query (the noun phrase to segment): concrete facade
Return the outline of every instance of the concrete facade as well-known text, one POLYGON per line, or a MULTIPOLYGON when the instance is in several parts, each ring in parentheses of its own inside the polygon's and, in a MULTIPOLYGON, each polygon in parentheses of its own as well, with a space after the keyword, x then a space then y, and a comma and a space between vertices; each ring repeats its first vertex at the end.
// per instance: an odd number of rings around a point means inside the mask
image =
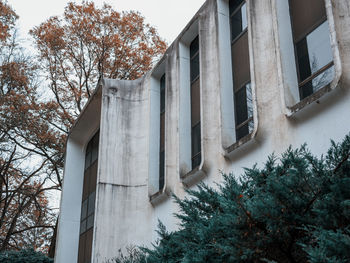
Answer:
POLYGON ((173 214, 178 209, 171 198, 171 193, 184 198, 186 188, 195 188, 199 180, 211 185, 222 180, 221 171, 239 176, 245 167, 251 167, 254 163, 262 164, 272 152, 281 153, 290 145, 297 147, 306 142, 314 154, 321 155, 330 147, 330 138, 339 142, 350 130, 350 4, 348 0, 325 0, 335 74, 331 83, 300 102, 298 95, 298 85, 288 5, 288 0, 247 0, 247 13, 254 128, 248 136, 236 142, 235 129, 229 14, 228 0, 207 0, 166 52, 154 69, 139 80, 127 81, 105 79, 100 82, 97 89, 69 134, 67 145, 62 198, 55 261, 59 263, 77 262, 85 148, 90 138, 100 129, 100 140, 92 255, 91 262, 100 263, 117 255, 118 250, 130 245, 148 245, 157 238, 156 229, 159 218, 170 231, 179 228, 173 214), (189 72, 189 43, 199 34, 200 58, 201 164, 193 170, 190 165, 191 151, 189 72), (159 160, 158 156, 159 142, 159 81, 164 72, 166 76, 165 109, 165 187, 158 192, 159 160))

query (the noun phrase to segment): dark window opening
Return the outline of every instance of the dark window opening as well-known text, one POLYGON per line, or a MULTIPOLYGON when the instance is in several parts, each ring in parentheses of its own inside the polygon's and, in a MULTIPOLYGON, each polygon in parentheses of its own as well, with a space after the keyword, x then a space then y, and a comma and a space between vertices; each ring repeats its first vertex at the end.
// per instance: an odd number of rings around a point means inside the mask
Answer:
POLYGON ((161 151, 159 155, 160 162, 159 169, 159 191, 161 191, 163 189, 165 181, 165 158, 164 151, 161 151))
POLYGON ((199 78, 200 74, 199 53, 199 40, 198 36, 190 43, 190 64, 191 86, 191 131, 191 161, 192 169, 200 165, 201 161, 201 141, 200 118, 200 82, 199 78))
POLYGON ((230 6, 230 14, 231 34, 231 40, 233 41, 241 35, 247 28, 247 15, 246 4, 244 0, 234 1, 231 0, 229 4, 230 6))
POLYGON ((165 75, 164 73, 160 80, 160 111, 161 113, 165 111, 165 75))
POLYGON ((89 194, 88 198, 83 201, 81 211, 81 225, 80 234, 81 234, 92 228, 93 224, 93 220, 95 204, 95 192, 91 192, 93 193, 89 194))
POLYGON ((231 28, 231 44, 232 64, 233 84, 235 113, 236 140, 239 140, 253 131, 253 110, 250 74, 249 48, 248 43, 247 18, 247 14, 246 1, 242 0, 230 0, 229 4, 230 8, 231 28))
POLYGON ((230 14, 234 13, 234 11, 243 4, 245 3, 245 0, 230 0, 229 3, 229 10, 230 14))
POLYGON ((165 171, 165 89, 166 85, 165 84, 165 75, 164 73, 160 80, 160 139, 159 160, 159 191, 163 190, 165 179, 164 181, 165 171))
POLYGON ((85 170, 87 169, 97 160, 98 156, 99 137, 99 131, 98 131, 89 142, 86 149, 85 160, 85 170))
POLYGON ((194 168, 200 165, 201 159, 201 136, 200 121, 199 123, 192 127, 191 135, 192 141, 192 168, 194 168))
POLYGON ((245 85, 235 93, 235 106, 236 112, 235 110, 236 118, 236 136, 237 140, 239 140, 253 131, 253 109, 252 96, 251 87, 250 83, 249 83, 245 85))
POLYGON ((99 132, 97 132, 89 142, 86 149, 85 160, 84 178, 82 202, 81 210, 80 229, 79 247, 78 256, 78 263, 86 263, 90 262, 91 258, 92 245, 93 231, 94 220, 95 202, 95 195, 97 179, 98 148, 99 146, 99 132))
POLYGON ((191 83, 198 79, 199 77, 199 73, 200 69, 199 62, 199 40, 198 36, 191 42, 190 47, 190 67, 191 83))
POLYGON ((323 0, 310 0, 306 1, 302 0, 290 0, 289 2, 293 33, 299 85, 299 94, 301 100, 307 97, 331 82, 334 76, 333 56, 330 41, 329 27, 326 14, 325 4, 323 0))

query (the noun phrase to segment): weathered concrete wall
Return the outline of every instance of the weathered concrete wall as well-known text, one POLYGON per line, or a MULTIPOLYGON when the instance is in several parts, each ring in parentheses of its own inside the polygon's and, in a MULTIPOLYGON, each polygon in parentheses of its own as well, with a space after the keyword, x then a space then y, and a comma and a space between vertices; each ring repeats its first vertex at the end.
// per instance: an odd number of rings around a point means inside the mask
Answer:
POLYGON ((152 232, 151 211, 151 205, 148 200, 147 178, 148 156, 148 104, 148 89, 144 87, 149 83, 143 79, 133 81, 104 80, 102 92, 102 102, 100 132, 100 139, 99 166, 97 184, 96 214, 95 219, 93 245, 93 262, 104 262, 104 260, 115 256, 119 247, 124 247, 136 240, 141 243, 147 242, 152 232))
MULTIPOLYGON (((166 82, 165 134, 166 142, 165 151, 166 177, 163 201, 150 203, 149 198, 149 143, 155 142, 159 139, 149 140, 150 136, 160 136, 152 133, 158 128, 151 127, 150 114, 151 104, 150 95, 151 79, 156 69, 139 80, 131 81, 105 80, 102 84, 99 166, 93 248, 93 262, 101 262, 116 255, 119 249, 124 249, 129 245, 148 245, 158 237, 155 232, 158 218, 172 231, 178 227, 177 222, 173 215, 178 209, 169 196, 172 192, 180 197, 185 197, 185 187, 195 187, 195 180, 188 185, 184 185, 179 176, 188 169, 184 163, 188 162, 188 134, 183 129, 189 121, 188 110, 188 93, 186 79, 183 74, 188 64, 186 54, 189 43, 198 33, 200 44, 201 123, 202 139, 202 162, 199 168, 201 175, 194 173, 193 177, 212 185, 222 179, 219 171, 240 175, 244 167, 251 167, 254 163, 262 164, 272 152, 281 153, 290 145, 297 147, 306 141, 313 153, 320 155, 326 151, 330 145, 330 139, 341 140, 350 130, 349 112, 350 106, 350 5, 347 0, 325 0, 332 39, 332 45, 337 74, 330 88, 316 99, 298 107, 297 111, 291 110, 292 106, 298 103, 295 90, 295 77, 292 68, 288 66, 288 39, 284 42, 285 32, 280 30, 287 25, 283 19, 290 19, 278 13, 283 7, 282 0, 247 0, 251 78, 253 93, 255 130, 248 143, 237 144, 229 132, 234 130, 229 113, 233 115, 232 92, 232 81, 230 55, 230 40, 227 36, 228 29, 228 0, 208 0, 166 52, 162 62, 165 66, 166 82)), ((61 216, 68 210, 69 204, 63 200, 61 216)), ((67 151, 67 159, 76 154, 67 151)), ((68 176, 69 166, 66 164, 65 178, 68 176)))

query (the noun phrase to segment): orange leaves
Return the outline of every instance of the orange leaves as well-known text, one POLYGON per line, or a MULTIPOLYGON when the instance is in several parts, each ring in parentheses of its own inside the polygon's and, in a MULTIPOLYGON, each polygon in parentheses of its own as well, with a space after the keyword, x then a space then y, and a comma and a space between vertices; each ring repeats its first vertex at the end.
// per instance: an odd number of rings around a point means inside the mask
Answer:
POLYGON ((52 52, 60 50, 65 48, 65 42, 63 39, 64 33, 64 29, 60 27, 60 20, 56 17, 51 17, 51 18, 37 27, 36 27, 30 31, 30 34, 34 37, 37 42, 42 44, 37 46, 39 47, 43 47, 47 46, 47 49, 42 50, 43 53, 47 54, 51 51, 52 52))
POLYGON ((11 37, 11 29, 13 29, 15 22, 16 21, 18 17, 12 9, 5 1, 1 0, 0 1, 0 41, 6 41, 7 39, 11 37))
MULTIPOLYGON (((9 140, 29 156, 39 156, 44 163, 39 172, 44 178, 57 183, 57 187, 61 187, 61 179, 65 142, 68 131, 94 90, 100 76, 109 78, 128 79, 137 79, 152 68, 152 64, 163 54, 166 48, 166 44, 160 37, 155 29, 146 23, 140 13, 131 11, 120 13, 105 4, 102 8, 98 8, 93 1, 84 1, 80 4, 71 1, 66 7, 64 13, 61 17, 52 17, 31 30, 38 53, 38 63, 42 74, 45 79, 42 83, 43 96, 39 97, 36 88, 36 67, 30 62, 19 59, 0 65, 0 132, 9 140)), ((15 13, 0 1, 0 41, 7 38, 16 18, 15 13)), ((39 206, 47 207, 47 199, 43 196, 37 195, 40 205, 36 207, 31 206, 33 219, 40 216, 39 206)), ((34 181, 30 180, 30 184, 23 188, 23 193, 33 193, 37 186, 31 185, 34 181)), ((14 177, 14 182, 20 183, 22 176, 14 177)))
POLYGON ((119 13, 106 4, 101 8, 96 7, 93 1, 84 1, 80 4, 69 2, 62 17, 52 17, 31 31, 32 36, 34 37, 36 46, 40 54, 41 70, 45 73, 57 107, 54 112, 55 118, 48 112, 44 113, 55 119, 55 125, 67 131, 83 108, 87 100, 91 96, 100 76, 122 79, 134 79, 138 78, 150 70, 154 61, 162 55, 166 48, 166 44, 158 35, 155 29, 144 22, 144 18, 137 12, 127 12, 119 13))
MULTIPOLYGON (((9 91, 16 88, 21 87, 26 87, 28 84, 28 77, 26 74, 26 66, 24 63, 20 63, 12 61, 7 63, 0 65, 0 78, 2 83, 6 83, 7 87, 7 91, 9 91)), ((6 93, 5 89, 3 92, 6 93)), ((2 84, 2 89, 4 88, 2 84)))
MULTIPOLYGON (((13 11, 4 1, 0 0, 0 136, 0 185, 1 189, 0 216, 0 249, 10 248, 18 248, 22 246, 28 246, 43 247, 49 241, 40 237, 39 233, 50 234, 49 228, 39 229, 38 225, 49 225, 53 222, 46 221, 54 215, 49 215, 48 200, 44 193, 47 189, 44 183, 48 180, 52 180, 56 174, 59 182, 60 170, 64 147, 64 139, 61 132, 52 127, 51 122, 55 117, 47 112, 59 108, 53 104, 46 104, 43 100, 39 102, 37 89, 37 65, 22 52, 15 36, 11 36, 14 24, 17 17, 13 11)), ((63 31, 56 27, 57 21, 53 17, 50 26, 40 28, 40 41, 57 41, 50 47, 63 48, 59 41, 63 31), (44 34, 45 30, 51 34, 44 34)))

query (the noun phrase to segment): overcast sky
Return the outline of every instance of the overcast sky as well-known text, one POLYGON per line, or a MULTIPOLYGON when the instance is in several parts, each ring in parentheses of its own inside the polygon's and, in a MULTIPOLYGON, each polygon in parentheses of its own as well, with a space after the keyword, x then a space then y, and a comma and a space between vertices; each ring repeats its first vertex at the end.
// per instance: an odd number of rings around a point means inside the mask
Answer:
MULTIPOLYGON (((133 10, 137 10, 145 17, 147 22, 157 28, 159 34, 170 44, 177 36, 205 1, 206 0, 104 0, 93 0, 99 8, 102 6, 104 2, 109 3, 116 11, 133 10)), ((15 10, 19 17, 18 24, 21 38, 24 39, 28 38, 27 32, 33 27, 38 25, 51 16, 62 14, 66 5, 70 0, 8 0, 8 2, 15 10)), ((73 0, 73 2, 81 3, 81 0, 73 0)))
MULTIPOLYGON (((100 8, 104 2, 109 4, 117 11, 123 11, 134 10, 138 11, 146 18, 146 22, 155 27, 158 31, 159 35, 165 39, 170 45, 190 20, 205 1, 206 0, 94 0, 95 4, 100 8)), ((19 38, 28 40, 24 43, 30 53, 31 50, 28 31, 46 20, 51 16, 58 16, 62 15, 69 0, 7 0, 9 5, 15 10, 19 17, 17 24, 19 31, 19 38)), ((59 193, 51 193, 54 195, 49 195, 52 207, 59 207, 59 193)), ((81 0, 71 0, 74 2, 81 3, 81 0)))

